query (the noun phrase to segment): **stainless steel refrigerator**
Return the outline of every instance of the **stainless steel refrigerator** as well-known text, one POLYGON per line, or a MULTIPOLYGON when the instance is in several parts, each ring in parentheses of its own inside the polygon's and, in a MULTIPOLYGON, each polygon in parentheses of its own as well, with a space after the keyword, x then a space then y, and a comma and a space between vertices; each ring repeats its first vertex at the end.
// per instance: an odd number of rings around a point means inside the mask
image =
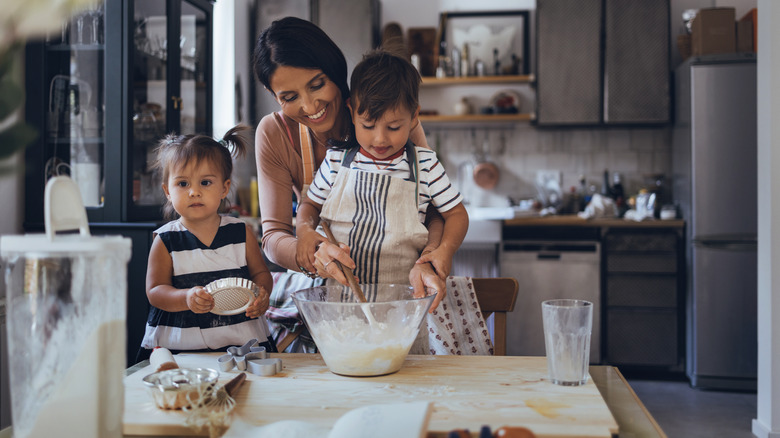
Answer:
POLYGON ((757 373, 757 114, 756 63, 753 55, 736 55, 689 59, 676 69, 676 113, 673 134, 672 162, 673 166, 673 193, 686 224, 688 287, 687 291, 686 370, 693 387, 717 389, 755 390, 757 373))

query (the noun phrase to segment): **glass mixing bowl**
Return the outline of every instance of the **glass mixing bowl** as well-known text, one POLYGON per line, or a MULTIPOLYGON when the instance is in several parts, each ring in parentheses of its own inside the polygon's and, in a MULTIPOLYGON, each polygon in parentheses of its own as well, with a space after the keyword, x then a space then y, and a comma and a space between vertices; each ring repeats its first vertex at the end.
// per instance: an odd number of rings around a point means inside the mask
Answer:
POLYGON ((351 376, 376 376, 397 372, 401 367, 419 331, 422 322, 435 296, 435 292, 417 298, 411 285, 395 284, 376 284, 372 285, 360 285, 366 298, 367 303, 359 303, 349 286, 323 286, 300 290, 291 294, 329 370, 336 374, 351 376))

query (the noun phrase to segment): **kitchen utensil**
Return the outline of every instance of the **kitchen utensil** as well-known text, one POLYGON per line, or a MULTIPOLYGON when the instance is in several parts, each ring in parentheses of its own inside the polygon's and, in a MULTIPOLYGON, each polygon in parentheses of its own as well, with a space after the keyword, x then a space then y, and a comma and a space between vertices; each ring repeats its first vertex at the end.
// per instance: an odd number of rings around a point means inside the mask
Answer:
MULTIPOLYGON (((366 299, 350 268, 344 266, 337 260, 333 260, 341 270, 347 279, 356 296, 360 302, 366 302, 366 299)), ((340 245, 332 233, 326 221, 321 221, 321 225, 331 244, 340 245)))
POLYGON ((249 371, 258 376, 272 376, 282 371, 283 367, 282 360, 278 358, 266 358, 262 359, 251 359, 247 361, 249 371))
MULTIPOLYGON (((366 303, 366 299, 360 286, 357 282, 350 268, 343 266, 339 261, 334 259, 335 262, 347 279, 348 282, 358 300, 362 303, 366 303)), ((370 325, 375 326, 377 323, 368 305, 361 305, 361 308, 370 325)), ((326 221, 322 220, 321 223, 322 227, 326 234, 330 242, 338 246, 338 243, 331 231, 326 221)))
POLYGON ((242 346, 231 346, 227 348, 227 353, 217 358, 220 370, 226 372, 231 370, 235 367, 242 371, 247 370, 247 361, 251 359, 266 359, 266 351, 265 347, 259 347, 255 346, 259 340, 253 338, 248 341, 242 346))
MULTIPOLYGON (((486 134, 482 144, 481 150, 477 147, 478 155, 478 163, 474 166, 473 176, 475 183, 480 187, 486 190, 491 190, 497 185, 499 178, 499 170, 497 166, 488 160, 489 142, 487 134, 486 134)), ((472 130, 472 136, 473 140, 476 148, 476 137, 472 130)))
POLYGON ((158 408, 166 410, 175 410, 187 408, 198 402, 201 393, 208 391, 217 383, 219 372, 209 368, 177 368, 153 373, 144 377, 143 381, 158 408))
POLYGON ((215 304, 210 313, 221 315, 234 315, 244 312, 259 293, 257 285, 250 280, 236 277, 230 277, 213 281, 204 287, 214 298, 215 304))
POLYGON ((8 356, 11 360, 8 367, 14 436, 21 438, 36 436, 77 436, 87 438, 117 438, 122 436, 122 401, 124 397, 123 372, 126 366, 127 263, 131 254, 131 240, 120 236, 91 236, 84 207, 77 185, 68 176, 55 176, 47 183, 44 196, 44 212, 45 234, 7 235, 0 237, 0 252, 6 293, 8 356), (58 233, 75 230, 79 233, 58 233))
POLYGON ((351 376, 373 376, 394 373, 400 369, 419 331, 422 323, 434 298, 435 292, 423 297, 415 297, 414 290, 410 285, 392 284, 363 284, 363 289, 371 301, 367 303, 356 302, 351 290, 340 285, 315 287, 294 292, 292 297, 304 320, 329 370, 336 374, 351 376), (375 321, 367 321, 363 316, 365 310, 374 315, 375 321))
POLYGON ((242 372, 233 378, 227 383, 216 390, 212 388, 208 388, 200 393, 200 397, 190 410, 186 420, 185 424, 199 431, 204 428, 208 428, 210 437, 214 438, 220 436, 228 425, 227 421, 228 415, 235 409, 236 402, 233 396, 246 379, 246 373, 242 372))
POLYGON ((151 365, 153 369, 157 372, 172 369, 178 368, 178 365, 169 349, 161 347, 155 347, 152 352, 149 359, 151 365))

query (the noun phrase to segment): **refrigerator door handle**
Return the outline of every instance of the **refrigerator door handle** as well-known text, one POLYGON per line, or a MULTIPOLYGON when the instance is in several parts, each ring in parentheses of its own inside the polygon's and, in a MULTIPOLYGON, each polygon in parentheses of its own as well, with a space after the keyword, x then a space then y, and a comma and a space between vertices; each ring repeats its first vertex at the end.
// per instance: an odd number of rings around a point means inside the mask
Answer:
POLYGON ((729 241, 707 240, 693 240, 693 246, 695 247, 712 249, 716 250, 733 251, 753 251, 757 250, 757 242, 748 240, 742 241, 729 241))

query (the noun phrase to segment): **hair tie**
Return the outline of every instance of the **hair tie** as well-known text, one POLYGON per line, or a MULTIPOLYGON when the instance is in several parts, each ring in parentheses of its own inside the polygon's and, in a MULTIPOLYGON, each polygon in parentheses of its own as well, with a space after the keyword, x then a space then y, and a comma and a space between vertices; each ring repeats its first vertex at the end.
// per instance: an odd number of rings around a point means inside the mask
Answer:
POLYGON ((224 147, 228 148, 228 142, 223 138, 222 138, 218 140, 218 143, 224 147))

